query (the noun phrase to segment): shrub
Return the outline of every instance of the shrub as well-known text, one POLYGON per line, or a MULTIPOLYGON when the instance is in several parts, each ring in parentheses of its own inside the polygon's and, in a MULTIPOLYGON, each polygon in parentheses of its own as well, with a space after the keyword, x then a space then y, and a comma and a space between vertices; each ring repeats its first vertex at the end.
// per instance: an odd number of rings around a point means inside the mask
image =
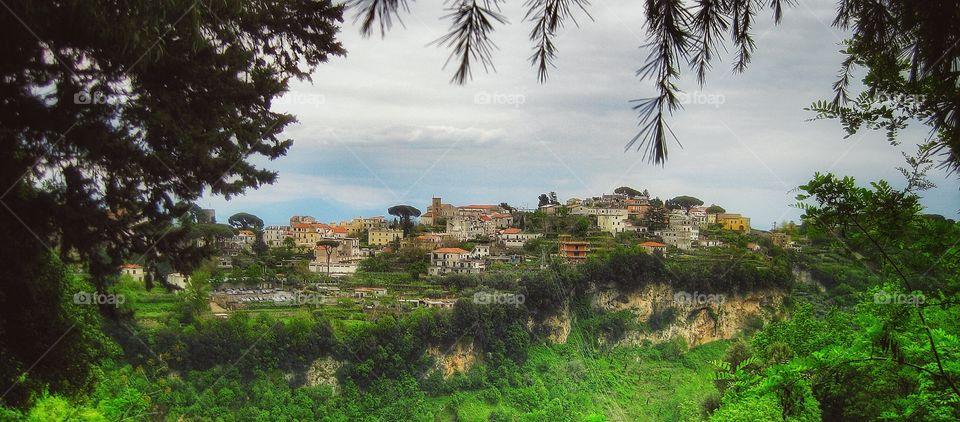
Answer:
POLYGON ((674 337, 668 341, 657 345, 655 347, 660 353, 663 359, 674 361, 679 359, 687 351, 688 347, 686 340, 682 337, 674 337))
POLYGON ((674 323, 676 321, 678 313, 677 308, 670 306, 664 308, 660 308, 659 305, 655 305, 650 316, 647 321, 647 326, 653 331, 659 331, 674 323))

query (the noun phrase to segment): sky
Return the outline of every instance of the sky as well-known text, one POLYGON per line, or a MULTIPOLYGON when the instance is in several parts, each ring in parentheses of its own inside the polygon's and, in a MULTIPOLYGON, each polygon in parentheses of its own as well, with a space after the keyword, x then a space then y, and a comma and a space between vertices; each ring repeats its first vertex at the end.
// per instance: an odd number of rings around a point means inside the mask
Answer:
MULTIPOLYGON (((510 24, 498 26, 493 35, 495 72, 474 68, 473 80, 463 87, 449 84, 454 65, 443 69, 449 51, 427 44, 444 34, 448 26, 441 0, 412 1, 410 13, 384 37, 363 38, 350 10, 339 37, 348 54, 317 67, 310 82, 295 82, 273 109, 295 114, 299 121, 284 132, 295 143, 286 156, 273 161, 254 160, 279 174, 276 183, 234 198, 204 197, 199 204, 216 210, 220 221, 241 210, 258 215, 268 224, 286 224, 291 215, 312 215, 323 221, 338 221, 360 216, 385 215, 389 206, 408 203, 424 211, 434 195, 453 205, 508 203, 516 207, 536 207, 539 193, 554 191, 562 199, 600 195, 625 184, 664 199, 686 194, 750 217, 753 228, 768 229, 776 222, 800 219, 794 192, 818 171, 854 176, 861 183, 883 179, 901 188, 905 183, 896 168, 905 164, 901 151, 911 153, 928 132, 918 124, 903 134, 901 146, 891 146, 881 132, 862 132, 846 139, 838 121, 809 121, 814 115, 802 109, 818 99, 830 99, 842 57, 838 51, 845 34, 832 27, 835 1, 803 0, 786 11, 781 26, 774 26, 769 9, 758 16, 755 34, 757 49, 745 74, 731 72, 733 54, 721 54, 701 89, 689 68, 678 84, 692 100, 669 121, 682 146, 671 143, 666 165, 648 164, 641 151, 623 149, 637 131, 638 120, 629 100, 653 96, 653 84, 634 76, 647 54, 642 2, 626 0, 598 0, 588 7, 592 20, 582 13, 555 38, 559 56, 547 82, 540 84, 528 60, 532 48, 527 36, 532 24, 523 20, 522 2, 508 2, 503 10, 510 24)), ((922 194, 926 211, 957 219, 960 208, 959 179, 935 168, 929 175, 938 187, 922 194)))

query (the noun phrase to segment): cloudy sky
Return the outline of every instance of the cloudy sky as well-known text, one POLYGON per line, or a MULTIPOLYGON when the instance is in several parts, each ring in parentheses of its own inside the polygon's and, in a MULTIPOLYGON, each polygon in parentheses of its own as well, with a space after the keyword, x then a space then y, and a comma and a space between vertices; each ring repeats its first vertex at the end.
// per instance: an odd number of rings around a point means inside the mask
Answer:
MULTIPOLYGON (((276 109, 294 113, 300 121, 285 133, 296 142, 286 157, 262 164, 279 172, 278 183, 233 199, 205 198, 200 204, 216 209, 220 220, 238 211, 254 212, 270 224, 283 224, 292 214, 311 215, 328 222, 363 215, 384 215, 386 207, 403 202, 424 209, 433 195, 455 204, 507 202, 515 206, 535 207, 540 192, 556 191, 561 199, 598 195, 625 184, 663 198, 688 194, 750 216, 755 227, 768 230, 775 221, 798 219, 793 189, 811 178, 815 171, 852 175, 862 182, 883 178, 900 187, 904 185, 896 167, 903 165, 901 151, 911 152, 926 133, 921 126, 907 133, 902 146, 892 148, 880 133, 862 133, 846 140, 837 121, 807 121, 812 115, 802 109, 816 99, 829 99, 841 58, 837 51, 844 34, 830 27, 835 7, 834 1, 802 0, 785 14, 783 25, 774 28, 767 10, 756 29, 757 51, 745 75, 730 72, 732 55, 723 55, 701 90, 689 75, 679 85, 702 104, 690 104, 670 120, 683 148, 673 143, 666 166, 649 165, 638 151, 624 151, 625 144, 636 132, 637 119, 628 101, 653 95, 652 84, 633 75, 646 56, 642 3, 634 0, 595 0, 589 10, 594 20, 581 17, 579 27, 569 25, 558 36, 559 58, 548 82, 540 85, 527 59, 531 51, 520 1, 512 1, 502 10, 511 20, 494 33, 496 73, 475 69, 474 80, 464 87, 448 84, 453 69, 443 69, 448 51, 427 45, 446 31, 442 0, 428 0, 411 3, 411 13, 385 37, 362 38, 350 12, 340 37, 349 54, 317 68, 312 82, 297 83, 276 109)), ((960 202, 956 178, 939 171, 931 175, 939 187, 924 194, 924 204, 929 211, 957 219, 960 202)))

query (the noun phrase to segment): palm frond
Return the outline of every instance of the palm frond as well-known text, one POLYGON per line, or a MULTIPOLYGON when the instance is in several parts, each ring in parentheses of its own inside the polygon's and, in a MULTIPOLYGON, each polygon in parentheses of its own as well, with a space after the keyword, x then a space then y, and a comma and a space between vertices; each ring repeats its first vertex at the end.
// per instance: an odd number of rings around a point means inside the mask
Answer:
POLYGON ((502 24, 507 23, 506 17, 500 13, 499 0, 457 0, 454 5, 447 9, 451 12, 443 17, 452 21, 450 31, 430 44, 453 48, 443 68, 456 58, 459 63, 451 82, 460 85, 465 84, 472 76, 472 63, 478 61, 486 72, 494 68, 492 58, 492 50, 498 48, 489 37, 494 28, 494 23, 502 24))
POLYGON ((568 19, 578 25, 575 17, 572 12, 577 7, 592 20, 586 8, 589 4, 589 0, 527 0, 524 5, 527 9, 524 21, 534 22, 534 26, 530 32, 529 39, 534 43, 533 52, 530 57, 531 64, 537 68, 538 82, 545 82, 548 76, 549 67, 554 67, 553 62, 556 57, 557 50, 553 42, 556 32, 564 26, 564 22, 568 19))
POLYGON ((729 22, 726 17, 727 9, 727 3, 722 0, 698 0, 695 7, 696 13, 693 14, 692 27, 695 39, 695 49, 690 64, 696 71, 698 81, 702 86, 705 80, 706 73, 710 68, 714 52, 722 35, 729 27, 729 22))
POLYGON ((400 15, 401 8, 404 12, 409 12, 409 6, 407 0, 348 0, 347 7, 351 9, 358 9, 353 22, 361 21, 361 33, 368 38, 373 32, 374 24, 379 22, 381 36, 384 36, 388 30, 392 27, 394 18, 399 23, 403 25, 400 15))
POLYGON ((655 164, 664 164, 667 158, 667 139, 668 135, 678 140, 666 121, 667 115, 681 107, 676 96, 678 89, 673 81, 679 77, 681 58, 685 59, 689 57, 692 41, 689 29, 693 17, 682 0, 647 0, 648 35, 652 40, 647 46, 652 48, 644 64, 636 73, 642 79, 653 79, 658 93, 655 97, 630 101, 638 104, 632 108, 640 114, 640 132, 626 144, 625 149, 629 149, 635 144, 638 149, 645 149, 643 158, 655 164))

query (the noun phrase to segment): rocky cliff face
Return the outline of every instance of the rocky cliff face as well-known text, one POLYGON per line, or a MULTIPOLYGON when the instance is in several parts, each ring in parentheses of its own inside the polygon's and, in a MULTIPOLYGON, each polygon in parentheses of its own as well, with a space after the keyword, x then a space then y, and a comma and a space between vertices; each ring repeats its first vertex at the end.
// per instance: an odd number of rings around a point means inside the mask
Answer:
POLYGON ((450 349, 445 351, 433 346, 427 348, 427 355, 433 357, 435 362, 433 370, 441 373, 444 379, 448 378, 455 373, 468 371, 470 367, 479 360, 479 353, 474 350, 474 346, 472 341, 459 341, 450 349))
POLYGON ((742 295, 724 294, 705 294, 697 292, 678 291, 665 284, 651 284, 635 292, 625 293, 612 289, 598 289, 593 296, 592 304, 595 308, 610 311, 632 310, 637 315, 637 322, 646 329, 630 333, 620 342, 624 344, 640 344, 646 341, 654 343, 664 342, 682 336, 691 347, 717 340, 733 338, 738 332, 749 326, 768 321, 780 312, 786 292, 773 290, 754 292, 742 295))
MULTIPOLYGON (((612 288, 595 288, 592 292, 591 306, 597 310, 608 311, 631 310, 642 330, 629 332, 618 344, 627 346, 664 342, 680 337, 691 347, 722 339, 731 339, 745 328, 767 322, 780 313, 787 291, 770 290, 739 294, 714 295, 679 291, 665 284, 652 284, 628 294, 612 288), (652 316, 656 323, 651 322, 652 316)), ((445 379, 457 373, 464 373, 483 358, 470 340, 462 340, 445 351, 433 346, 427 348, 426 354, 434 359, 433 371, 439 372, 445 379)), ((566 306, 554 314, 539 321, 529 320, 527 327, 537 337, 555 344, 566 344, 572 329, 572 317, 570 308, 566 306)), ((307 374, 307 385, 330 385, 336 391, 339 387, 335 374, 343 363, 330 358, 321 358, 314 362, 307 374)))
MULTIPOLYGON (((645 342, 658 343, 681 337, 692 347, 717 340, 733 338, 740 331, 751 326, 768 322, 779 314, 787 293, 779 290, 769 290, 740 294, 705 294, 697 292, 678 291, 665 284, 652 284, 634 292, 626 293, 610 288, 598 288, 593 290, 591 304, 595 310, 616 311, 631 310, 636 316, 636 321, 644 330, 629 333, 620 343, 626 345, 639 345, 645 342), (651 323, 652 316, 657 322, 651 323)), ((571 317, 569 309, 564 309, 536 324, 531 321, 529 328, 541 338, 556 344, 565 343, 571 331, 571 317)))
POLYGON ((343 366, 343 363, 331 357, 321 357, 313 362, 306 372, 306 386, 330 385, 335 395, 339 389, 339 382, 336 375, 337 371, 343 366))

